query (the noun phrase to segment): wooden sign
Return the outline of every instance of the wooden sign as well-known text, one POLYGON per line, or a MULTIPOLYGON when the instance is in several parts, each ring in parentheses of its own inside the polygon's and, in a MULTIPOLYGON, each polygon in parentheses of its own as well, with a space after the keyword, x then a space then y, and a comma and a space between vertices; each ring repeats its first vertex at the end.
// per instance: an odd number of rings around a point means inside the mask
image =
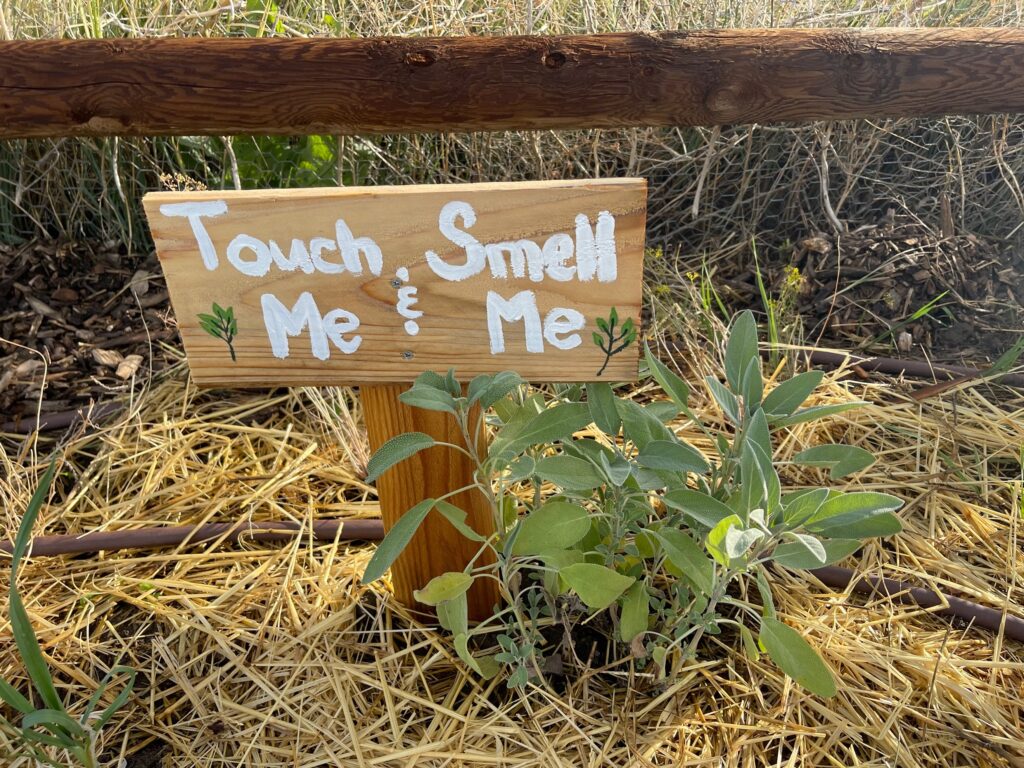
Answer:
POLYGON ((422 371, 454 368, 461 379, 508 369, 540 381, 633 380, 637 372, 647 182, 641 179, 609 180, 252 191, 159 192, 146 195, 144 203, 194 378, 199 385, 244 387, 410 382, 422 371))

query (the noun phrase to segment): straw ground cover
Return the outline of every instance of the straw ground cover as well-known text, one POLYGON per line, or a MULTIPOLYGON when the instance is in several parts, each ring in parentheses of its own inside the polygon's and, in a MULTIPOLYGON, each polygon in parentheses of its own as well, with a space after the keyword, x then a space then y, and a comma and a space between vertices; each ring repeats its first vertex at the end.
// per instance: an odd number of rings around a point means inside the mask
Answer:
MULTIPOLYGON (((299 538, 287 545, 204 546, 29 561, 22 567, 21 591, 70 712, 89 697, 116 658, 140 671, 132 698, 103 732, 108 757, 127 756, 129 765, 221 766, 408 765, 654 765, 949 766, 1022 765, 1024 662, 1020 643, 933 617, 919 608, 832 592, 805 575, 777 572, 772 586, 779 613, 819 650, 836 674, 840 694, 827 702, 807 694, 765 659, 754 663, 730 634, 703 639, 697 661, 661 682, 616 659, 597 657, 566 675, 559 693, 535 687, 509 692, 501 679, 483 683, 458 660, 444 635, 389 600, 387 581, 367 587, 359 583, 374 546, 299 538)), ((346 389, 244 394, 194 390, 180 367, 135 396, 128 415, 114 425, 52 441, 3 439, 4 530, 11 534, 52 449, 62 456, 55 491, 36 528, 38 534, 220 521, 371 517, 377 513, 372 489, 362 481, 367 455, 357 400, 346 389)), ((905 383, 829 374, 816 403, 868 400, 870 405, 822 422, 793 427, 782 444, 783 456, 832 440, 870 448, 880 463, 849 480, 849 487, 894 493, 905 499, 903 534, 869 545, 848 565, 952 592, 1020 617, 1021 447, 1024 443, 1024 397, 1009 390, 978 386, 917 403, 905 383)), ((720 372, 716 347, 721 328, 709 319, 685 327, 690 343, 681 372, 691 381, 720 372)), ((655 323, 676 337, 688 313, 656 304, 655 323)), ((788 488, 822 483, 823 471, 789 466, 783 472, 788 488)), ((15 650, 0 644, 0 676, 26 683, 15 650)), ((698 415, 711 424, 722 419, 708 392, 696 387, 692 399, 698 415)), ((674 423, 682 438, 707 451, 704 435, 686 422, 674 423)), ((0 754, 14 755, 13 731, 1 731, 0 754)))

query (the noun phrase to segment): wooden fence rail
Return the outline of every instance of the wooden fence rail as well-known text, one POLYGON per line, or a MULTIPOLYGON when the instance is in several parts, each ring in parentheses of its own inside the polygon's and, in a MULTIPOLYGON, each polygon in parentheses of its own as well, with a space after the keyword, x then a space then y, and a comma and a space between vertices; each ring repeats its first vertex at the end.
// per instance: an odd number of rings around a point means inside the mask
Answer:
POLYGON ((137 39, 13 41, 0 43, 0 138, 58 136, 421 132, 691 125, 1024 111, 1024 29, 961 28, 898 30, 738 30, 548 37, 319 39, 137 39))

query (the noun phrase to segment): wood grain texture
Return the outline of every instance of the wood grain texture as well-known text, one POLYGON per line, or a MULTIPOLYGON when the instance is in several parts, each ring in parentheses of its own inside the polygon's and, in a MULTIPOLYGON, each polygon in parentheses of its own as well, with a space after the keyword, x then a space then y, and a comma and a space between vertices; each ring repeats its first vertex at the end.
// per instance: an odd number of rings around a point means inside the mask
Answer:
POLYGON ((1024 30, 1008 28, 942 28, 853 30, 706 30, 652 34, 628 33, 585 36, 528 37, 316 39, 142 39, 9 41, 0 43, 0 137, 103 135, 279 133, 350 133, 594 128, 634 126, 699 125, 875 117, 1024 111, 1024 30))
MULTIPOLYGON (((386 531, 409 509, 426 498, 436 498, 472 483, 474 478, 474 463, 463 454, 446 447, 435 447, 421 452, 385 472, 377 481, 382 517, 386 531)), ((414 601, 413 591, 422 587, 432 578, 445 572, 462 570, 477 552, 480 545, 464 538, 437 511, 432 511, 392 567, 391 573, 396 598, 404 605, 430 610, 414 601)), ((424 432, 437 440, 459 445, 465 444, 452 418, 444 413, 410 408, 399 401, 398 396, 409 387, 396 384, 362 386, 361 394, 370 445, 374 451, 394 435, 415 431, 424 432)), ((481 535, 488 536, 494 532, 494 521, 487 500, 479 490, 468 490, 447 500, 467 512, 467 523, 481 535)), ((468 595, 470 619, 479 620, 493 615, 499 596, 494 579, 477 579, 468 595)), ((493 558, 481 557, 476 564, 483 565, 493 562, 493 558)), ((479 412, 475 410, 470 419, 475 420, 479 412)), ((477 439, 484 440, 482 431, 477 439)))
MULTIPOLYGON (((143 199, 194 378, 202 386, 251 387, 409 382, 426 369, 443 372, 454 366, 460 379, 511 369, 535 381, 581 381, 598 379, 624 381, 636 379, 639 343, 613 356, 604 372, 605 353, 592 341, 597 317, 607 317, 613 305, 622 319, 640 323, 646 195, 646 183, 638 178, 604 180, 236 192, 152 193, 143 199), (527 239, 542 244, 555 232, 576 236, 576 217, 582 213, 595 225, 601 211, 613 216, 617 279, 609 282, 520 277, 494 278, 489 268, 460 282, 441 278, 425 259, 431 250, 447 263, 466 264, 467 253, 439 232, 439 212, 450 201, 467 201, 476 212, 476 224, 461 227, 483 243, 527 239), (339 217, 356 237, 371 237, 381 250, 383 267, 378 277, 364 265, 362 274, 287 271, 273 264, 263 276, 243 275, 227 255, 229 243, 242 232, 266 243, 273 239, 287 256, 294 237, 309 245, 314 237, 332 238, 339 217), (345 338, 361 337, 360 347, 349 355, 331 343, 328 360, 315 357, 308 329, 288 339, 288 357, 275 357, 266 322, 263 296, 271 294, 290 310, 305 292, 312 295, 321 316, 338 307, 356 315, 361 325, 345 338), (542 352, 527 351, 524 322, 503 322, 505 351, 492 354, 486 302, 490 291, 508 299, 522 291, 533 291, 541 321, 557 306, 580 311, 586 323, 575 349, 559 349, 545 338, 542 352), (162 204, 224 201, 228 213, 203 220, 219 262, 212 271, 205 266, 189 219, 160 213, 162 204), (213 302, 234 312, 239 329, 232 343, 236 359, 232 360, 225 342, 202 329, 199 313, 211 314, 213 302), (410 335, 396 309, 400 287, 415 286, 418 333, 410 335), (401 266, 409 270, 406 282, 397 277, 401 266)), ((323 252, 326 261, 341 264, 340 249, 323 252)), ((252 261, 254 253, 246 249, 239 258, 252 261)))

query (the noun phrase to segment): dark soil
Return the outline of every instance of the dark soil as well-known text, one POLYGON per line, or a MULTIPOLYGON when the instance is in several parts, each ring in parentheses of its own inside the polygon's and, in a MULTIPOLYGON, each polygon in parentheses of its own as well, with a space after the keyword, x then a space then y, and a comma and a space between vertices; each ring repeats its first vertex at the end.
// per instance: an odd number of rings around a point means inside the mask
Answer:
MULTIPOLYGON (((911 216, 896 217, 891 210, 881 223, 862 225, 844 234, 816 233, 798 240, 795 246, 764 255, 760 266, 768 272, 767 288, 774 297, 782 293, 791 268, 796 266, 802 279, 794 310, 801 318, 804 343, 878 355, 984 367, 1012 346, 1024 331, 1024 256, 1002 241, 938 231, 911 216)), ((753 264, 732 269, 726 264, 716 276, 724 282, 729 303, 763 309, 753 264)))
POLYGON ((161 342, 179 346, 161 272, 154 256, 144 257, 125 253, 112 246, 33 244, 19 247, 0 247, 0 432, 11 428, 10 422, 34 422, 37 408, 44 414, 81 409, 128 390, 134 381, 166 366, 175 358, 161 347, 161 342))

